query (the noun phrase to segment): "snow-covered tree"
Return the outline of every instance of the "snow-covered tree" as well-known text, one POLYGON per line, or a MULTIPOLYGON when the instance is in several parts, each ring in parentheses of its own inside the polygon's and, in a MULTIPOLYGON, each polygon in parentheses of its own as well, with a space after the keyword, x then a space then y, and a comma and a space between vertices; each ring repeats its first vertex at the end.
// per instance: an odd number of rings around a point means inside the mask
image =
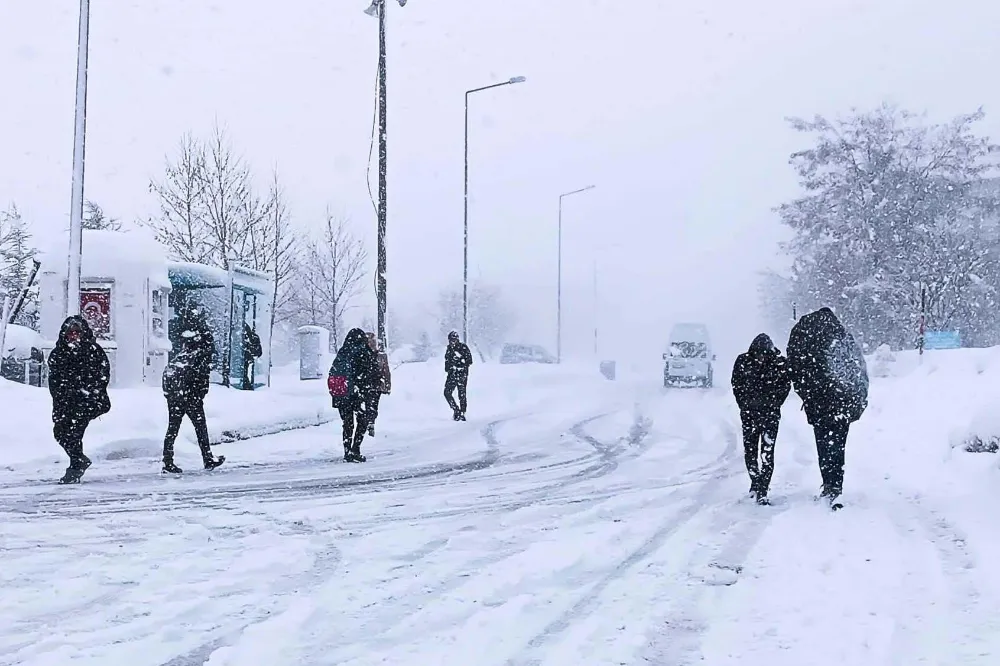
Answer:
MULTIPOLYGON (((491 358, 499 351, 514 323, 514 313, 505 301, 499 287, 481 282, 469 284, 469 327, 467 344, 484 359, 491 358)), ((461 332, 463 327, 463 296, 461 290, 442 292, 439 298, 439 330, 443 340, 453 330, 461 332)))
POLYGON ((345 332, 343 321, 344 314, 352 307, 353 300, 360 294, 366 273, 367 252, 362 241, 352 234, 349 221, 344 218, 338 218, 327 212, 322 238, 309 241, 305 244, 294 278, 295 293, 294 302, 300 323, 324 326, 331 328, 331 345, 338 345, 345 332))
MULTIPOLYGON (((31 270, 31 261, 37 252, 31 245, 31 235, 16 205, 11 204, 6 211, 0 211, 0 288, 8 294, 12 300, 17 299, 25 286, 31 270)), ((37 285, 33 285, 28 291, 25 302, 14 323, 34 327, 37 320, 37 285)))
POLYGON ((1000 187, 991 186, 993 144, 973 132, 974 125, 984 117, 982 112, 959 116, 947 124, 935 125, 889 105, 834 121, 823 118, 790 121, 796 130, 813 135, 814 145, 790 156, 805 195, 776 209, 783 223, 795 233, 785 249, 792 259, 791 273, 783 279, 772 275, 763 289, 763 304, 773 320, 784 320, 784 304, 796 303, 801 314, 826 304, 834 309, 861 340, 874 348, 885 342, 896 348, 914 346, 923 296, 929 329, 960 329, 968 343, 985 344, 997 342, 999 282, 997 212, 1000 208, 1000 187))
POLYGON ((167 161, 164 178, 160 181, 151 181, 150 190, 159 199, 160 215, 144 222, 154 233, 157 239, 176 260, 197 263, 209 263, 213 254, 213 245, 206 220, 207 216, 205 193, 205 146, 190 134, 185 134, 180 141, 177 154, 172 160, 167 161))
POLYGON ((82 219, 82 228, 94 230, 106 230, 117 231, 121 230, 122 225, 119 219, 107 216, 101 206, 91 200, 86 200, 84 206, 84 215, 82 219))

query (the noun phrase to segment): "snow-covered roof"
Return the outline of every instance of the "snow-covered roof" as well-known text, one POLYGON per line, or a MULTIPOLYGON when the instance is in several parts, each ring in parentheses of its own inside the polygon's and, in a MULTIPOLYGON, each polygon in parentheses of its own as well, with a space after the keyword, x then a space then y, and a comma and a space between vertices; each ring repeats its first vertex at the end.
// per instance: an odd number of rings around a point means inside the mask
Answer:
MULTIPOLYGON (((82 239, 82 255, 81 272, 84 279, 93 278, 133 279, 138 276, 149 279, 158 286, 169 286, 166 251, 146 229, 138 229, 125 231, 95 230, 84 229, 82 239)), ((68 275, 68 260, 69 234, 65 233, 57 236, 55 241, 40 253, 41 269, 44 273, 68 275)))
POLYGON ((19 359, 29 358, 32 347, 41 349, 43 346, 42 339, 39 333, 27 327, 14 324, 8 324, 4 336, 2 357, 7 357, 11 355, 11 352, 17 352, 13 355, 19 359))
POLYGON ((208 288, 227 287, 230 283, 229 274, 224 269, 203 264, 184 262, 169 262, 167 270, 172 283, 178 288, 208 288))

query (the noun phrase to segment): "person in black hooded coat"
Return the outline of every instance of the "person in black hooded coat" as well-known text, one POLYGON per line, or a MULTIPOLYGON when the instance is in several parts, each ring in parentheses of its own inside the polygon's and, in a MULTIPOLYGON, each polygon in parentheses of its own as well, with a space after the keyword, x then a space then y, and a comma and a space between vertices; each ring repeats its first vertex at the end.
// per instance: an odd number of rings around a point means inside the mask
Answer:
POLYGON ((214 338, 207 323, 197 310, 191 310, 184 315, 177 324, 181 327, 179 348, 163 372, 162 385, 168 408, 168 424, 163 447, 163 473, 180 474, 183 470, 174 463, 174 445, 184 416, 188 417, 194 427, 205 470, 215 469, 225 461, 225 456, 214 457, 211 450, 204 405, 204 400, 209 391, 211 367, 214 350, 214 338))
POLYGON ((733 392, 741 413, 746 466, 751 480, 750 492, 759 503, 765 504, 774 468, 774 451, 780 423, 781 409, 791 390, 791 380, 786 362, 767 334, 760 334, 754 339, 747 352, 738 356, 733 368, 732 381, 733 392), (758 467, 758 452, 760 463, 758 467))
POLYGON ((48 383, 53 402, 53 433, 56 440, 70 458, 70 464, 59 483, 77 483, 92 463, 83 450, 83 435, 92 420, 110 411, 111 405, 107 389, 110 381, 110 365, 106 353, 98 343, 88 322, 82 316, 69 316, 62 325, 57 342, 48 359, 49 374, 48 383))
POLYGON ((826 307, 801 317, 790 333, 787 354, 795 390, 802 400, 807 420, 814 430, 823 485, 821 496, 829 500, 833 508, 839 508, 839 498, 843 489, 846 442, 851 424, 860 419, 867 406, 869 382, 865 360, 859 346, 830 309, 826 307))
POLYGON ((333 406, 339 410, 343 425, 344 462, 366 462, 366 458, 360 451, 361 444, 368 430, 374 410, 370 399, 381 387, 381 374, 376 353, 369 345, 365 332, 358 327, 349 331, 331 366, 327 383, 333 400, 333 406))

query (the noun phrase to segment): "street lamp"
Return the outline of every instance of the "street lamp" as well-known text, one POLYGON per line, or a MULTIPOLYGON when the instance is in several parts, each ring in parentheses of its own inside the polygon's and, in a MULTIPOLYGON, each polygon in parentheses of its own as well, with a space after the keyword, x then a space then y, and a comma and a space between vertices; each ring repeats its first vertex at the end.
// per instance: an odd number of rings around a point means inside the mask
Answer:
POLYGON ((80 314, 80 293, 82 242, 82 224, 83 212, 86 118, 87 76, 89 45, 89 0, 80 0, 80 5, 76 91, 72 187, 67 290, 67 316, 80 314))
POLYGON ((562 329, 561 325, 562 317, 562 206, 563 198, 590 190, 596 188, 595 184, 559 195, 558 235, 557 288, 557 363, 561 363, 562 335, 562 329))
POLYGON ((463 255, 463 340, 468 342, 468 195, 469 173, 468 146, 469 122, 468 115, 470 94, 498 87, 525 82, 527 77, 521 76, 515 76, 506 81, 468 90, 465 94, 465 127, 464 150, 464 207, 463 224, 464 232, 463 255))
MULTIPOLYGON (((385 243, 386 223, 387 130, 386 101, 386 31, 385 8, 386 0, 372 0, 371 5, 364 11, 368 15, 379 19, 378 97, 379 117, 379 198, 377 213, 378 226, 377 237, 377 276, 376 280, 377 304, 377 334, 379 343, 383 349, 387 349, 386 328, 387 298, 386 293, 386 247, 385 243)), ((407 0, 397 0, 400 6, 405 6, 407 0)))

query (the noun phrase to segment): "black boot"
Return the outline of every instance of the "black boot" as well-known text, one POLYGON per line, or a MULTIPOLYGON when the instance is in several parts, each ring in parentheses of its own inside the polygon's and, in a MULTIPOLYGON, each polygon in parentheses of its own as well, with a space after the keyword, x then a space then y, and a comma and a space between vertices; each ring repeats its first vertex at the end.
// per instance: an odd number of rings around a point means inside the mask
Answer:
POLYGON ((79 483, 82 476, 83 472, 78 469, 72 467, 68 467, 62 478, 57 482, 60 484, 72 484, 79 483))
POLYGON ((212 470, 222 465, 225 461, 225 456, 219 456, 213 459, 209 458, 204 460, 204 466, 205 470, 212 470))
POLYGON ((163 463, 162 473, 179 474, 183 473, 183 470, 174 464, 173 460, 165 460, 163 463))

